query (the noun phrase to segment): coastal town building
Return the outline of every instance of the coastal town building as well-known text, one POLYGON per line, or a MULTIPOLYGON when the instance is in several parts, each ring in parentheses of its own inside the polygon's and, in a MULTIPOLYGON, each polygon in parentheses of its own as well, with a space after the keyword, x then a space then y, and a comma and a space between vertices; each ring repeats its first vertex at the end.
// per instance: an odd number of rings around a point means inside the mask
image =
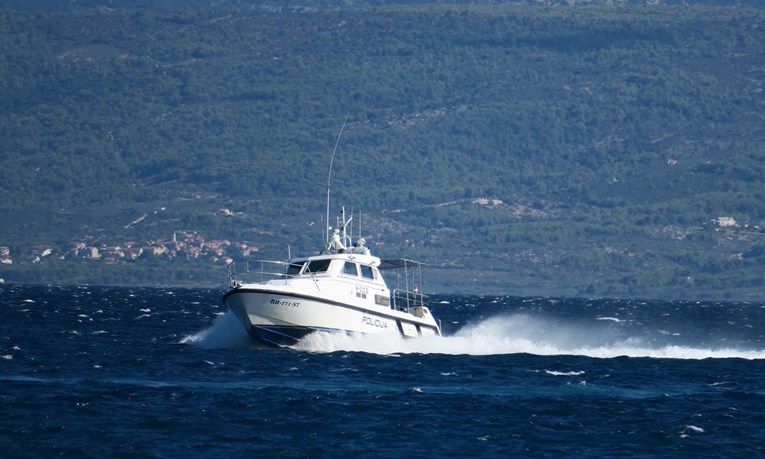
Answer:
MULTIPOLYGON (((218 239, 208 240, 199 232, 192 230, 175 230, 170 238, 151 241, 142 244, 132 240, 127 240, 121 243, 101 243, 89 237, 73 242, 62 250, 50 245, 36 245, 25 255, 17 257, 20 262, 38 263, 47 258, 55 258, 59 260, 86 260, 109 263, 135 262, 141 259, 154 257, 161 258, 200 259, 209 258, 216 263, 250 256, 258 251, 257 247, 246 242, 218 239)), ((10 246, 0 246, 0 264, 11 266, 14 262, 10 246)))
POLYGON ((737 223, 735 219, 731 217, 723 216, 712 220, 713 223, 718 226, 723 227, 733 227, 737 226, 737 223))

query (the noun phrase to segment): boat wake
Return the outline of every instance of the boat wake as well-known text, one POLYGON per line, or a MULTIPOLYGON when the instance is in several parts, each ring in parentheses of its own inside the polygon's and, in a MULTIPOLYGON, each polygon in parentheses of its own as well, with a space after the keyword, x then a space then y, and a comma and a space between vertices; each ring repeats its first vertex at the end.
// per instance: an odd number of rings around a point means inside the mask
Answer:
POLYGON ((624 332, 601 320, 591 325, 562 323, 524 314, 512 314, 491 317, 474 324, 466 325, 450 336, 412 339, 392 339, 390 335, 348 335, 337 333, 314 333, 304 338, 292 348, 307 352, 328 353, 339 351, 365 352, 386 355, 415 353, 457 355, 496 355, 525 353, 537 355, 576 355, 596 358, 635 357, 686 359, 726 358, 765 359, 765 349, 740 349, 709 343, 702 346, 683 342, 667 343, 656 343, 654 339, 647 336, 627 336, 624 332))
MULTIPOLYGON (((306 336, 290 349, 315 353, 350 352, 363 352, 389 356, 398 354, 499 355, 524 353, 536 355, 576 355, 596 358, 635 357, 682 359, 737 358, 752 360, 765 359, 765 349, 744 349, 728 346, 723 343, 707 343, 702 346, 676 338, 673 343, 657 342, 654 338, 618 329, 619 322, 597 318, 592 324, 560 322, 525 314, 501 314, 464 326, 450 336, 410 339, 388 335, 348 335, 344 333, 316 332, 306 336)), ((195 334, 185 336, 179 343, 193 345, 206 349, 252 347, 252 341, 232 312, 228 311, 218 317, 210 327, 195 334)))

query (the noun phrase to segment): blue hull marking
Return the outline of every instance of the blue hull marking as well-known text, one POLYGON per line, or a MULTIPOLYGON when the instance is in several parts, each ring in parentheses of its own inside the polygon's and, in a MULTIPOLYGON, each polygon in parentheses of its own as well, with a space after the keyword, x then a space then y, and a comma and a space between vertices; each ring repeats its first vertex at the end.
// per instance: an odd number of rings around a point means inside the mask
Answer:
POLYGON ((315 331, 326 331, 330 332, 333 330, 298 326, 262 325, 257 325, 250 328, 249 332, 252 337, 261 342, 269 346, 280 347, 295 345, 298 341, 307 335, 315 331))

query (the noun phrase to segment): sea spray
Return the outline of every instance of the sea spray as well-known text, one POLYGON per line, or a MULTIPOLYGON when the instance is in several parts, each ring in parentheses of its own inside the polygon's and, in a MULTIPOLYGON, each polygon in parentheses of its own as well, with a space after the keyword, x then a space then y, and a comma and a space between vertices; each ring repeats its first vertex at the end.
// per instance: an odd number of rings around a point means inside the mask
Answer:
MULTIPOLYGON (((752 360, 765 359, 765 350, 741 348, 718 338, 700 339, 705 330, 686 330, 684 334, 670 334, 632 327, 633 320, 614 320, 609 316, 596 316, 591 319, 555 317, 542 312, 497 313, 487 318, 473 320, 447 336, 410 339, 388 334, 367 335, 338 332, 313 332, 290 348, 294 350, 314 353, 359 352, 382 355, 410 354, 485 355, 527 354, 544 356, 569 355, 597 358, 633 357, 682 359, 737 358, 752 360), (658 340, 657 336, 667 340, 658 340)), ((231 310, 217 316, 211 326, 197 333, 184 337, 180 342, 208 349, 246 347, 254 344, 231 310)))
POLYGON ((233 348, 249 346, 253 344, 251 339, 246 332, 243 326, 230 310, 225 313, 218 315, 211 326, 195 334, 186 336, 179 342, 183 344, 191 344, 206 349, 233 348))
POLYGON ((594 358, 637 357, 684 359, 726 358, 765 359, 765 350, 735 349, 723 346, 659 345, 648 345, 644 337, 624 335, 608 321, 594 324, 575 323, 567 324, 557 320, 525 314, 500 314, 463 327, 450 336, 407 339, 394 335, 367 335, 321 332, 312 333, 291 347, 296 350, 319 353, 343 352, 364 352, 383 355, 399 354, 492 355, 517 354, 523 353, 544 356, 563 355, 585 356, 594 358))

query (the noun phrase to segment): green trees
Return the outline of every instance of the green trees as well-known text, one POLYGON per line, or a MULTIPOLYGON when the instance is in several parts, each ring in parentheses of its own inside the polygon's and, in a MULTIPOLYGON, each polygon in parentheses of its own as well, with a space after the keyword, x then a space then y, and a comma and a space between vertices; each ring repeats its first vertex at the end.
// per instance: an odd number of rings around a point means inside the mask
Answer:
MULTIPOLYGON (((174 12, 110 10, 46 13, 0 11, 0 170, 0 215, 28 214, 31 226, 44 227, 49 209, 68 215, 57 229, 72 238, 100 224, 98 214, 137 206, 178 208, 177 225, 207 220, 199 216, 229 205, 259 215, 247 224, 276 225, 276 219, 305 220, 305 213, 322 212, 328 162, 342 119, 349 114, 333 175, 333 198, 371 214, 399 208, 405 224, 449 229, 479 265, 478 252, 510 257, 531 245, 562 266, 578 270, 652 270, 592 251, 592 247, 623 246, 626 240, 649 246, 666 243, 665 226, 680 226, 689 232, 683 243, 690 253, 709 251, 714 237, 692 230, 726 214, 753 227, 761 224, 765 212, 761 81, 763 11, 741 8, 634 6, 572 8, 496 5, 390 5, 313 11, 240 9, 174 12), (489 209, 469 203, 476 197, 499 198, 505 204, 489 209)), ((422 246, 434 260, 449 257, 445 233, 433 230, 422 246)), ((14 225, 1 226, 0 239, 29 245, 45 242, 14 225)), ((741 266, 731 262, 705 264, 695 255, 695 269, 730 272, 741 266)), ((669 272, 679 261, 659 255, 651 263, 669 272)), ((746 251, 753 242, 742 239, 724 255, 746 251)), ((215 229, 237 235, 247 231, 233 223, 215 229)))

